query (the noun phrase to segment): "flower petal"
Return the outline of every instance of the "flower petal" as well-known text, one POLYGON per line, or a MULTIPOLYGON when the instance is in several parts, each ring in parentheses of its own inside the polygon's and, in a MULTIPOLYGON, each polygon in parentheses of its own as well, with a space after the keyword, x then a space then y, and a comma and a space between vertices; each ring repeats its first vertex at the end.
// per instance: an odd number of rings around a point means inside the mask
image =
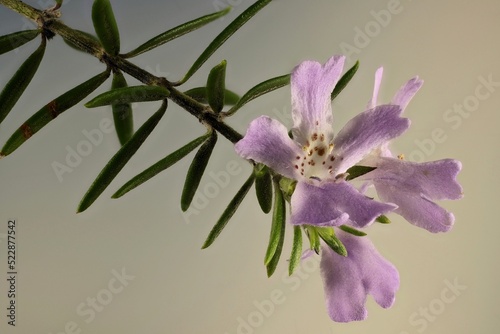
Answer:
POLYGON ((371 109, 375 107, 377 104, 379 91, 383 75, 383 67, 379 67, 375 73, 375 75, 374 88, 372 98, 369 103, 367 107, 367 109, 371 109))
POLYGON ((326 298, 327 310, 332 320, 339 322, 359 321, 367 318, 367 311, 365 305, 367 295, 371 294, 377 303, 385 309, 393 305, 395 298, 395 294, 399 287, 399 275, 396 268, 379 254, 369 239, 365 237, 357 237, 336 228, 337 237, 342 241, 348 252, 348 257, 342 257, 326 246, 322 247, 321 261, 320 265, 323 279, 326 298))
POLYGON ((425 229, 433 233, 449 231, 452 227, 455 219, 453 214, 445 210, 423 194, 419 194, 407 191, 394 184, 386 182, 378 182, 374 182, 377 193, 382 200, 397 204, 398 208, 394 211, 403 217, 412 224, 425 229))
POLYGON ((395 209, 394 205, 375 201, 363 195, 350 184, 344 181, 337 182, 327 182, 315 185, 304 182, 298 182, 291 199, 291 223, 295 225, 306 224, 320 226, 338 226, 344 224, 348 224, 358 228, 364 227, 370 223, 379 216, 395 209))
POLYGON ((413 97, 421 87, 423 85, 423 81, 417 76, 408 81, 405 85, 404 84, 396 94, 390 104, 395 104, 401 106, 401 112, 403 112, 413 97))
POLYGON ((410 120, 400 117, 401 110, 399 106, 393 105, 381 105, 357 115, 348 122, 334 139, 334 147, 333 154, 335 157, 332 167, 335 175, 345 172, 349 168, 353 166, 374 149, 405 132, 410 127, 410 120))
POLYGON ((257 162, 265 164, 277 172, 289 178, 297 179, 298 175, 294 167, 294 162, 297 156, 302 156, 302 151, 293 140, 289 138, 286 127, 277 121, 266 116, 261 116, 251 122, 244 138, 235 145, 236 153, 246 159, 251 159, 257 162))
POLYGON ((291 78, 292 116, 294 125, 292 130, 295 138, 301 145, 305 145, 311 134, 316 133, 323 133, 328 143, 333 139, 333 132, 332 128, 333 118, 331 108, 331 94, 340 77, 346 56, 332 56, 323 66, 319 63, 314 61, 305 61, 300 64, 293 70, 291 78))
POLYGON ((433 200, 441 200, 446 199, 455 200, 460 198, 464 195, 462 188, 456 179, 458 174, 461 169, 461 164, 458 160, 446 159, 423 163, 418 163, 392 158, 379 157, 375 161, 376 170, 362 176, 362 179, 371 179, 377 181, 377 183, 385 183, 390 184, 407 192, 425 196, 433 200))

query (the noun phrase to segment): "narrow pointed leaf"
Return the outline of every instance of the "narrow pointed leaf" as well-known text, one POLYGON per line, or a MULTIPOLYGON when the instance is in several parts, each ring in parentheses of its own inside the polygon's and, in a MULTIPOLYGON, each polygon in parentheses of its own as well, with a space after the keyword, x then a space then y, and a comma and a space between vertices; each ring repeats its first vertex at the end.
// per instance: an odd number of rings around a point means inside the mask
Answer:
POLYGON ((89 33, 79 30, 73 29, 70 34, 65 34, 61 35, 65 43, 72 48, 79 51, 88 53, 93 54, 93 50, 100 49, 102 50, 102 45, 97 37, 89 33))
POLYGON ((104 48, 110 55, 118 55, 120 48, 120 37, 119 32, 113 11, 109 0, 95 0, 92 9, 92 20, 96 33, 104 48))
POLYGON ((300 262, 301 257, 302 253, 302 231, 300 226, 294 226, 294 235, 291 256, 290 255, 289 270, 289 275, 292 275, 294 271, 300 262))
POLYGON ((341 78, 336 85, 334 89, 331 94, 331 100, 334 100, 347 85, 353 77, 357 71, 359 67, 359 61, 356 61, 356 62, 341 78))
POLYGON ((189 168, 187 173, 181 198, 181 207, 182 211, 186 211, 189 207, 192 201, 208 163, 213 150, 216 144, 217 140, 217 135, 216 131, 212 131, 210 137, 201 146, 194 158, 189 168))
POLYGON ((236 211, 248 192, 252 185, 254 181, 254 175, 253 172, 236 194, 210 232, 202 247, 204 249, 210 246, 216 239, 220 234, 236 211))
POLYGON ((277 77, 265 81, 253 87, 246 93, 243 96, 226 114, 228 116, 232 115, 237 111, 244 105, 250 101, 260 96, 285 86, 290 83, 290 74, 277 77))
POLYGON ((37 29, 32 30, 26 30, 9 34, 8 35, 0 36, 0 55, 7 52, 11 51, 19 47, 32 40, 39 35, 41 31, 37 29))
POLYGON ((242 13, 225 28, 208 46, 197 59, 181 81, 175 84, 179 85, 186 82, 205 62, 220 46, 259 11, 273 0, 259 0, 242 13))
POLYGON ((334 232, 333 228, 327 227, 316 227, 315 229, 317 230, 319 235, 324 242, 334 251, 338 254, 345 257, 347 256, 347 251, 345 247, 341 241, 337 238, 334 232))
POLYGON ((43 39, 41 44, 28 58, 20 67, 4 88, 0 94, 0 124, 12 109, 34 76, 40 64, 44 54, 47 40, 43 39))
POLYGON ((367 235, 368 234, 364 232, 351 227, 346 225, 341 225, 339 228, 345 232, 346 232, 359 237, 362 237, 367 235))
POLYGON ((316 254, 319 254, 320 248, 320 238, 318 233, 316 229, 312 226, 306 226, 306 230, 310 243, 310 249, 315 251, 316 254))
POLYGON ((161 34, 154 37, 138 47, 124 55, 125 58, 128 58, 136 56, 153 49, 183 35, 200 28, 209 23, 225 15, 230 12, 231 8, 229 7, 217 12, 212 14, 206 15, 191 21, 187 22, 169 30, 161 34))
POLYGON ((254 172, 256 176, 255 186, 256 194, 259 204, 263 212, 267 214, 271 211, 272 205, 272 191, 273 193, 272 184, 272 178, 267 167, 262 165, 254 167, 254 172), (260 170, 256 170, 260 168, 260 170))
POLYGON ((19 129, 15 131, 7 141, 1 151, 0 155, 6 155, 10 154, 36 133, 62 113, 81 101, 101 85, 110 75, 110 71, 106 70, 65 93, 53 100, 43 107, 28 119, 19 129))
POLYGON ((170 94, 167 89, 159 86, 142 86, 133 86, 114 89, 110 91, 101 94, 85 104, 86 108, 93 108, 108 105, 130 103, 140 102, 157 101, 166 99, 170 94))
POLYGON ((272 223, 270 235, 269 242, 264 261, 265 265, 268 265, 274 256, 280 240, 284 232, 285 210, 285 202, 281 190, 277 181, 274 182, 275 190, 275 199, 274 206, 272 223))
MULTIPOLYGON (((207 88, 205 87, 197 87, 184 92, 184 93, 197 101, 201 103, 208 104, 207 88)), ((239 95, 225 88, 224 93, 224 104, 227 105, 233 105, 237 103, 240 98, 239 95)))
POLYGON ((210 106, 215 113, 219 113, 222 109, 224 105, 225 89, 226 63, 224 59, 220 64, 216 65, 210 72, 207 81, 207 90, 208 102, 210 106))
POLYGON ((154 129, 165 113, 168 104, 164 102, 158 111, 151 116, 138 130, 130 140, 126 142, 109 161, 99 174, 82 199, 78 207, 77 212, 78 213, 85 211, 102 193, 109 185, 130 159, 135 154, 154 129))
POLYGON ((382 224, 389 224, 391 223, 390 219, 386 216, 384 215, 380 215, 382 216, 377 217, 375 221, 382 224))
POLYGON ((274 205, 272 226, 270 239, 265 261, 267 274, 270 278, 275 271, 279 261, 282 251, 285 235, 286 213, 285 201, 278 181, 274 180, 275 196, 275 201, 274 205))
POLYGON ((368 173, 376 169, 376 167, 365 166, 361 166, 357 165, 359 166, 354 166, 348 169, 346 172, 348 175, 346 178, 347 181, 352 180, 363 175, 368 173))
POLYGON ((130 180, 119 189, 116 193, 112 195, 112 198, 118 198, 152 178, 158 174, 171 166, 183 158, 206 140, 210 134, 206 134, 195 139, 179 149, 170 154, 145 170, 130 180))
MULTIPOLYGON (((123 145, 130 139, 133 134, 133 115, 132 108, 130 103, 118 103, 112 105, 113 117, 114 121, 114 125, 121 145, 123 145)), ((113 75, 112 89, 123 88, 127 87, 127 83, 125 78, 121 71, 115 71, 113 75)))

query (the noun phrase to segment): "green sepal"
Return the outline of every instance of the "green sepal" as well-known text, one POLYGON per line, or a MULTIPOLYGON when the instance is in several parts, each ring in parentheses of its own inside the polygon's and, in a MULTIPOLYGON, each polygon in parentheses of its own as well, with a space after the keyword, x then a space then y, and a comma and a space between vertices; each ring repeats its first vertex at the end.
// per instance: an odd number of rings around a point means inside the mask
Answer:
POLYGON ((286 214, 285 202, 281 190, 279 186, 279 182, 275 179, 273 182, 275 190, 275 197, 273 215, 269 241, 268 246, 265 257, 264 264, 267 266, 270 262, 274 256, 281 238, 284 232, 285 225, 284 225, 286 214))
POLYGON ((123 55, 124 58, 130 58, 136 56, 153 49, 183 35, 200 28, 209 23, 225 15, 231 11, 231 7, 227 7, 227 8, 215 13, 203 16, 194 20, 185 23, 171 29, 165 32, 154 37, 146 42, 135 49, 123 55))
POLYGON ((282 252, 285 234, 286 218, 286 212, 285 201, 278 181, 275 179, 273 180, 275 192, 275 197, 273 213, 272 225, 268 249, 267 250, 265 259, 266 269, 268 277, 272 276, 276 269, 282 252))
POLYGON ((356 61, 356 62, 340 79, 337 83, 331 94, 331 100, 334 100, 341 92, 347 85, 351 80, 357 71, 359 67, 359 61, 356 61))
POLYGON ((99 95, 84 105, 88 108, 92 108, 109 105, 140 102, 157 101, 166 99, 171 94, 166 88, 158 86, 149 86, 141 85, 139 86, 133 86, 114 89, 99 95))
POLYGON ((12 109, 34 76, 43 58, 46 46, 46 40, 44 37, 40 45, 27 59, 20 67, 4 88, 0 94, 0 124, 12 109))
POLYGON ((211 131, 211 133, 207 140, 203 143, 198 151, 195 156, 188 170, 184 185, 183 191, 181 197, 181 207, 182 211, 186 211, 189 207, 197 190, 212 153, 217 141, 217 131, 211 131))
POLYGON ((162 105, 137 131, 117 152, 109 161, 99 174, 83 197, 78 207, 77 212, 78 213, 85 211, 98 198, 137 151, 155 128, 165 113, 168 105, 165 100, 162 105))
POLYGON ((226 67, 227 63, 225 59, 221 63, 212 68, 208 76, 206 89, 207 91, 208 102, 210 106, 215 113, 220 113, 224 105, 225 89, 225 85, 226 67))
POLYGON ((285 75, 273 78, 270 79, 258 84, 250 89, 247 93, 245 93, 239 101, 226 113, 228 116, 232 115, 248 102, 260 96, 285 86, 290 83, 290 74, 285 75))
POLYGON ((197 59, 188 71, 182 80, 174 84, 176 85, 180 85, 186 82, 206 61, 220 46, 259 11, 273 0, 259 0, 252 5, 241 14, 226 27, 207 47, 197 59))
POLYGON ((320 238, 318 232, 314 227, 309 225, 305 225, 305 227, 304 227, 310 243, 310 249, 314 251, 318 255, 320 251, 320 238))
POLYGON ((349 181, 359 177, 368 173, 376 169, 376 167, 364 166, 357 165, 350 168, 345 172, 349 175, 347 175, 346 180, 349 181))
POLYGON ((391 223, 390 219, 386 216, 385 215, 381 215, 374 220, 377 222, 383 224, 389 224, 391 223))
POLYGON ((299 265, 302 254, 302 231, 300 226, 295 226, 293 227, 294 231, 294 235, 292 247, 292 250, 289 263, 289 267, 288 271, 289 275, 292 275, 297 266, 299 265))
MULTIPOLYGON (((205 87, 196 87, 184 92, 184 93, 198 102, 205 104, 208 104, 207 88, 205 87)), ((225 88, 224 93, 224 104, 227 105, 233 105, 237 103, 240 98, 239 95, 225 88)))
POLYGON ((24 122, 22 126, 15 131, 7 141, 3 147, 0 154, 4 156, 11 154, 13 152, 26 141, 59 115, 78 103, 100 86, 110 75, 110 71, 107 70, 93 77, 67 92, 61 95, 47 104, 39 110, 26 121, 24 122))
POLYGON ((257 164, 254 168, 254 173, 256 176, 255 185, 256 195, 260 206, 263 212, 267 214, 271 211, 272 205, 272 195, 273 191, 272 182, 272 178, 268 168, 261 164, 257 164))
POLYGON ((248 179, 238 191, 218 220, 210 232, 202 247, 204 249, 210 246, 216 239, 220 234, 236 211, 248 192, 252 185, 255 177, 253 172, 248 179))
POLYGON ((337 238, 333 229, 334 228, 328 227, 315 227, 319 235, 324 242, 334 251, 338 254, 345 257, 347 256, 347 251, 345 247, 341 241, 337 238))
MULTIPOLYGON (((132 108, 130 103, 117 103, 112 105, 112 110, 113 114, 114 124, 120 144, 123 145, 132 137, 133 133, 133 113, 132 108)), ((128 87, 126 80, 124 76, 121 71, 117 71, 113 73, 112 90, 120 88, 128 87)))
POLYGON ((342 225, 338 227, 343 231, 346 232, 355 236, 362 237, 367 235, 368 234, 364 232, 351 227, 346 225, 342 225))
POLYGON ((295 190, 295 189, 297 182, 296 180, 291 179, 283 177, 280 180, 280 186, 283 192, 286 201, 290 202, 292 196, 295 190))
POLYGON ((40 34, 41 30, 37 29, 27 30, 17 32, 2 36, 0 36, 0 55, 13 50, 19 47, 32 40, 40 34))
POLYGON ((120 37, 118 28, 112 8, 109 0, 95 0, 92 9, 92 19, 95 31, 105 50, 111 55, 118 55, 120 50, 120 37))
POLYGON ((112 198, 118 198, 124 195, 133 189, 137 187, 171 166, 183 158, 200 145, 207 139, 210 134, 208 133, 195 139, 179 149, 175 151, 151 166, 139 174, 134 177, 126 183, 116 192, 112 196, 112 198))

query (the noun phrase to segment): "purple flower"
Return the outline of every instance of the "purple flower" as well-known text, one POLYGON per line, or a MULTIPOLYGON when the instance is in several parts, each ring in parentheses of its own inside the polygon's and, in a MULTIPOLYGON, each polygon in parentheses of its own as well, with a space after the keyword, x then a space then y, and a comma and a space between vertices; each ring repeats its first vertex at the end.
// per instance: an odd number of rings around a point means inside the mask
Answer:
MULTIPOLYGON (((387 142, 362 161, 361 164, 376 167, 374 171, 364 175, 360 179, 372 181, 378 195, 382 201, 399 205, 394 211, 402 216, 411 223, 432 232, 445 232, 452 228, 454 221, 454 215, 437 204, 433 200, 458 199, 462 197, 462 189, 455 178, 461 169, 461 163, 455 160, 447 159, 423 163, 418 163, 406 161, 401 158, 394 158, 388 147, 387 142)), ((399 105, 402 112, 424 82, 416 77, 407 82, 396 94, 391 103, 399 105)), ((375 78, 374 93, 369 107, 376 105, 378 92, 382 77, 382 67, 377 72, 375 78)))
POLYGON ((397 269, 380 255, 367 237, 357 237, 336 228, 336 234, 345 246, 348 252, 348 256, 344 257, 334 252, 327 246, 322 246, 321 268, 324 284, 328 314, 333 321, 346 322, 364 320, 367 316, 365 305, 367 295, 370 294, 381 307, 386 308, 391 307, 395 299, 395 294, 399 287, 399 275, 397 269))
POLYGON ((341 176, 345 172, 373 150, 403 133, 409 126, 409 120, 401 117, 401 108, 396 105, 385 105, 377 106, 358 115, 349 121, 343 129, 334 138, 332 126, 333 120, 330 95, 341 75, 345 58, 341 56, 334 56, 323 65, 313 61, 302 62, 294 70, 291 77, 293 132, 293 140, 289 137, 286 127, 277 121, 263 115, 251 122, 244 138, 235 145, 236 152, 243 157, 266 165, 282 175, 298 181, 296 188, 291 199, 291 223, 296 225, 305 224, 320 226, 336 226, 347 224, 360 228, 366 226, 380 215, 396 209, 395 204, 381 203, 368 198, 362 194, 341 176))

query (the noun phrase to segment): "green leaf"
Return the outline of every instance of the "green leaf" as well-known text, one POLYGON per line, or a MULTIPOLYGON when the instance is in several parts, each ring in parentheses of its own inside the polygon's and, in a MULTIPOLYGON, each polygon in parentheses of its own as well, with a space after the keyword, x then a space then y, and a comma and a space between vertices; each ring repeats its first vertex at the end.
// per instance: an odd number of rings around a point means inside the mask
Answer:
POLYGON ((320 248, 320 240, 318 232, 313 226, 306 225, 305 228, 308 237, 310 242, 310 249, 315 251, 316 254, 319 254, 320 248))
POLYGON ((355 236, 362 237, 367 235, 368 234, 364 232, 351 227, 346 225, 341 225, 339 228, 345 232, 349 233, 355 236))
POLYGON ((365 166, 361 166, 357 165, 359 166, 354 166, 348 169, 346 172, 348 175, 346 178, 347 181, 349 181, 359 177, 372 171, 376 169, 376 167, 365 166))
POLYGON ((140 102, 157 101, 166 99, 170 93, 166 88, 158 86, 147 86, 142 85, 138 86, 133 86, 114 89, 110 91, 101 94, 85 104, 86 108, 93 108, 108 105, 140 102))
POLYGON ((92 19, 95 31, 106 52, 112 55, 118 55, 120 50, 120 37, 119 32, 113 11, 109 0, 95 0, 92 9, 92 19))
POLYGON ((34 76, 43 58, 46 46, 46 41, 44 37, 41 44, 28 58, 20 67, 4 88, 0 94, 0 124, 12 109, 34 76))
POLYGON ((145 182, 152 178, 158 174, 171 166, 183 158, 206 140, 210 135, 209 133, 195 139, 179 149, 170 154, 134 177, 121 187, 116 193, 112 195, 112 198, 118 198, 124 195, 128 192, 145 182))
POLYGON ((0 154, 5 156, 12 153, 14 151, 26 141, 59 115, 81 101, 101 85, 110 75, 110 71, 106 70, 58 97, 47 104, 33 115, 18 129, 14 132, 4 145, 0 154))
POLYGON ((384 215, 382 215, 378 217, 374 220, 377 222, 383 224, 389 224, 391 223, 390 219, 386 216, 384 215))
POLYGON ((347 251, 345 247, 341 241, 337 238, 333 229, 334 228, 328 227, 315 227, 316 230, 323 241, 334 251, 338 254, 345 257, 347 256, 347 251))
MULTIPOLYGON (((184 92, 184 94, 189 96, 198 102, 206 104, 208 104, 207 88, 205 87, 197 87, 184 92)), ((237 101, 241 98, 237 94, 229 90, 225 89, 224 92, 224 104, 227 105, 233 105, 237 103, 237 101)))
POLYGON ((289 263, 289 272, 288 270, 289 275, 292 275, 297 266, 299 265, 302 254, 302 234, 301 227, 299 226, 294 226, 294 236, 293 241, 292 250, 289 263))
POLYGON ((181 198, 181 207, 182 211, 186 211, 189 207, 198 188, 200 182, 210 158, 217 141, 217 131, 211 131, 210 137, 203 143, 198 151, 195 156, 189 168, 187 173, 181 198))
POLYGON ((210 106, 215 113, 220 113, 224 105, 225 87, 226 65, 227 63, 224 59, 220 64, 216 65, 210 72, 207 81, 207 88, 208 102, 210 106))
POLYGON ((99 174, 82 199, 78 207, 77 212, 78 213, 85 211, 97 199, 113 180, 131 158, 137 151, 152 132, 165 113, 167 106, 167 102, 163 102, 163 103, 159 110, 152 115, 138 130, 129 141, 127 141, 109 161, 99 174))
POLYGON ((347 85, 351 80, 357 71, 359 67, 359 61, 356 61, 356 62, 341 78, 336 85, 334 89, 331 94, 331 100, 334 100, 341 92, 347 85))
POLYGON ((32 40, 39 35, 41 31, 37 29, 32 30, 26 30, 9 34, 0 37, 0 55, 7 52, 11 51, 19 47, 32 40))
POLYGON ((264 261, 265 265, 268 265, 274 256, 280 240, 284 232, 285 224, 284 226, 286 210, 285 209, 285 203, 278 181, 274 181, 275 191, 275 199, 273 215, 272 223, 269 242, 264 261))
POLYGON ((205 62, 220 46, 259 11, 273 0, 260 0, 256 2, 241 14, 226 27, 208 46, 197 59, 180 82, 175 83, 175 85, 180 85, 186 82, 205 62))
POLYGON ((256 176, 255 186, 256 194, 259 204, 263 212, 267 214, 271 211, 272 205, 272 191, 273 193, 272 184, 272 178, 270 173, 267 167, 263 165, 259 164, 254 168, 254 172, 256 176))
POLYGON ((287 85, 290 83, 290 74, 285 75, 269 79, 253 87, 246 93, 243 96, 226 114, 228 116, 232 115, 244 105, 250 101, 262 95, 287 85))
POLYGON ((204 249, 210 246, 216 239, 220 234, 236 211, 248 192, 252 185, 254 181, 254 175, 253 172, 236 194, 222 214, 221 216, 212 229, 209 234, 202 247, 204 249))
MULTIPOLYGON (((123 145, 132 137, 133 133, 133 115, 132 108, 130 103, 118 103, 112 105, 113 116, 115 128, 121 145, 123 145)), ((121 71, 115 71, 113 75, 112 89, 124 88, 128 86, 126 80, 124 76, 121 71)))
POLYGON ((166 43, 172 40, 190 32, 200 28, 209 23, 225 15, 230 12, 231 8, 229 7, 217 12, 212 14, 206 15, 191 21, 187 22, 169 30, 161 34, 154 37, 127 54, 123 55, 126 58, 134 57, 166 43))
POLYGON ((102 45, 97 37, 89 33, 74 29, 70 33, 61 35, 65 43, 72 48, 78 51, 85 52, 92 54, 92 49, 102 49, 102 45))

